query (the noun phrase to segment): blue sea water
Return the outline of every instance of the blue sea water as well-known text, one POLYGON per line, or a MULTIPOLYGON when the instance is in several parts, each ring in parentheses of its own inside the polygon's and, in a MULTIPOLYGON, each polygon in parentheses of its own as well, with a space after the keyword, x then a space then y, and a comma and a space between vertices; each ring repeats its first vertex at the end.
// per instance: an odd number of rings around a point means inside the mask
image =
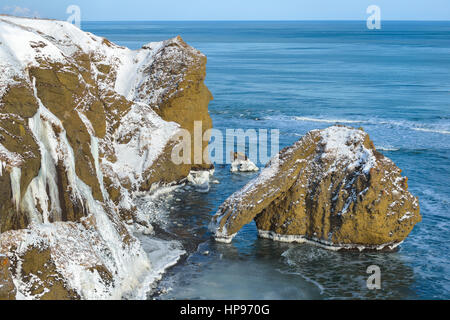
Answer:
POLYGON ((231 175, 228 166, 217 165, 216 176, 221 183, 212 187, 209 193, 199 193, 194 190, 181 190, 180 201, 171 204, 169 212, 174 225, 166 231, 187 246, 193 243, 200 245, 164 276, 154 297, 161 299, 181 298, 200 299, 317 299, 367 298, 402 299, 450 299, 450 22, 383 22, 382 30, 368 30, 362 21, 343 22, 316 21, 312 22, 87 22, 82 25, 83 29, 134 49, 140 48, 144 43, 163 40, 179 35, 187 42, 207 55, 208 62, 206 83, 216 99, 209 106, 215 128, 280 129, 280 148, 290 145, 311 129, 322 128, 338 123, 365 128, 379 150, 394 161, 408 178, 410 191, 419 198, 423 218, 397 252, 332 252, 309 245, 285 244, 257 238, 254 224, 247 225, 230 245, 218 244, 211 241, 207 228, 210 217, 224 200, 256 175, 252 174, 231 175), (366 288, 367 267, 374 264, 380 266, 382 274, 382 290, 371 291, 366 288))

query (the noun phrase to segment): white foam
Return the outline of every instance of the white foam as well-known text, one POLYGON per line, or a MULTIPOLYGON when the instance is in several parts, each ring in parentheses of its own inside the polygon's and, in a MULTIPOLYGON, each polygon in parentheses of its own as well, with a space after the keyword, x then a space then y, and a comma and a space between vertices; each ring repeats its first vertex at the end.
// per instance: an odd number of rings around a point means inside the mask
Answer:
MULTIPOLYGON (((427 123, 419 123, 414 121, 410 121, 379 119, 375 118, 371 119, 351 120, 347 119, 323 118, 305 117, 295 116, 291 118, 297 121, 322 123, 337 124, 358 124, 381 125, 387 125, 391 126, 400 127, 411 130, 415 131, 432 133, 448 135, 450 134, 449 130, 437 128, 432 127, 439 127, 433 124, 427 123), (431 126, 431 128, 427 128, 426 126, 431 126)), ((385 151, 391 151, 390 149, 385 151)))
POLYGON ((365 123, 369 121, 361 120, 357 120, 337 119, 326 119, 320 118, 302 117, 296 116, 295 115, 294 120, 301 121, 310 122, 329 123, 331 124, 342 123, 350 124, 355 123, 365 123))
POLYGON ((392 151, 392 152, 400 150, 399 148, 396 148, 392 146, 376 146, 376 149, 380 151, 392 151))
POLYGON ((413 130, 418 131, 424 132, 435 133, 441 134, 448 135, 450 134, 450 131, 442 130, 431 129, 423 128, 412 128, 413 130))

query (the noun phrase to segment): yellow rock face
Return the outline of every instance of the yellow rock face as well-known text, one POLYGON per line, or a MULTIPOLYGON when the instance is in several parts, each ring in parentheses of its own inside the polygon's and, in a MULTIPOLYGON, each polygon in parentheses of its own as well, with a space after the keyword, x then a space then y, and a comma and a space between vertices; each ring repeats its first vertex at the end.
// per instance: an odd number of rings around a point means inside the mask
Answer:
MULTIPOLYGON (((147 272, 150 265, 139 242, 127 229, 126 224, 136 223, 148 228, 148 222, 136 219, 136 208, 132 203, 134 192, 149 191, 155 185, 176 183, 186 178, 194 166, 190 164, 175 165, 171 159, 172 150, 179 144, 178 133, 182 127, 194 135, 194 121, 202 121, 202 134, 213 126, 207 108, 212 96, 204 83, 207 57, 188 45, 179 37, 159 43, 153 43, 136 52, 116 45, 107 40, 81 31, 68 23, 7 17, 0 17, 0 27, 13 30, 18 35, 16 41, 1 41, 0 52, 8 57, 15 44, 19 42, 23 50, 29 50, 23 61, 13 55, 6 61, 0 61, 0 175, 0 253, 7 256, 9 274, 2 267, 0 274, 0 285, 12 276, 24 284, 19 293, 37 299, 120 298, 121 281, 134 274, 135 264, 140 266, 140 272, 147 272), (78 268, 76 274, 84 273, 85 277, 93 277, 100 289, 87 290, 73 279, 72 268, 78 268), (123 266, 127 261, 133 266, 123 266)), ((206 161, 198 164, 194 168, 211 168, 206 161)), ((16 295, 2 290, 0 298, 16 295)))
MULTIPOLYGON (((132 192, 133 187, 130 183, 117 179, 113 172, 105 170, 103 181, 98 181, 91 146, 91 135, 99 139, 103 152, 99 157, 104 157, 112 163, 116 162, 116 150, 110 148, 110 143, 123 118, 130 110, 132 103, 107 87, 100 88, 92 72, 96 68, 99 72, 98 78, 112 84, 116 79, 116 73, 111 67, 93 59, 88 54, 76 53, 70 64, 52 63, 42 60, 40 66, 28 69, 29 77, 33 84, 23 82, 10 87, 5 95, 1 97, 0 120, 1 134, 0 141, 5 148, 22 156, 20 185, 22 198, 30 183, 39 173, 41 162, 39 147, 29 127, 29 119, 35 115, 40 102, 61 122, 62 126, 54 125, 51 134, 59 138, 63 129, 74 154, 76 174, 91 189, 95 200, 104 201, 100 185, 103 183, 110 197, 118 203, 122 187, 132 192), (80 117, 85 116, 90 123, 91 129, 80 117)), ((178 123, 180 127, 188 130, 194 137, 194 121, 202 121, 203 133, 212 127, 212 121, 208 112, 208 105, 212 97, 204 82, 206 74, 206 58, 183 42, 179 37, 172 42, 167 42, 167 50, 176 51, 179 56, 186 56, 187 61, 172 60, 172 55, 161 52, 144 73, 148 80, 140 89, 139 95, 145 98, 152 91, 165 91, 162 95, 150 105, 165 121, 178 123), (159 78, 152 81, 153 74, 158 72, 159 78)), ((143 177, 139 190, 149 190, 153 184, 176 182, 186 177, 193 166, 189 164, 176 165, 171 162, 171 152, 177 141, 173 141, 167 145, 155 162, 142 173, 143 177)), ((64 162, 60 161, 56 166, 60 199, 50 199, 59 202, 62 212, 62 217, 50 217, 50 221, 77 221, 87 213, 77 199, 71 195, 71 191, 64 162)), ((29 222, 29 217, 21 210, 16 210, 11 200, 11 184, 8 171, 0 177, 2 184, 1 202, 0 231, 25 228, 29 222)), ((130 131, 129 135, 119 143, 127 143, 136 132, 130 131)), ((211 165, 202 163, 194 166, 209 169, 211 165)), ((49 203, 39 203, 38 207, 49 206, 49 203)), ((208 142, 203 142, 205 149, 208 142)))
POLYGON ((16 295, 16 289, 13 283, 11 275, 9 270, 10 264, 9 259, 5 256, 0 255, 0 300, 14 300, 16 295))
POLYGON ((277 167, 272 163, 261 176, 225 202, 221 207, 216 217, 218 238, 227 240, 245 224, 255 219, 261 236, 287 241, 314 241, 326 246, 340 248, 379 248, 387 246, 395 246, 406 238, 413 228, 421 219, 418 200, 407 191, 407 178, 401 176, 401 170, 389 159, 378 153, 368 135, 364 131, 345 127, 336 126, 321 131, 316 130, 309 133, 293 146, 280 152, 280 160, 277 167))

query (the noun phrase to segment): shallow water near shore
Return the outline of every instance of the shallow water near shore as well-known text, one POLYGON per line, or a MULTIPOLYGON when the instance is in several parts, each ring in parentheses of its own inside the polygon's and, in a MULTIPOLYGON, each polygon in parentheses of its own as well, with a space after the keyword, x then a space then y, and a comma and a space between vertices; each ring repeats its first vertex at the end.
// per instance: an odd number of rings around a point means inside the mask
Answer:
POLYGON ((410 192, 419 197, 423 219, 396 252, 332 252, 307 244, 287 244, 258 239, 255 224, 247 225, 230 244, 220 244, 213 242, 207 228, 211 217, 223 201, 257 174, 231 174, 228 166, 217 165, 215 176, 221 184, 212 184, 209 193, 201 193, 192 188, 179 188, 171 192, 172 198, 164 195, 161 204, 162 216, 155 223, 158 237, 167 240, 177 240, 187 253, 169 270, 148 295, 153 299, 336 299, 358 298, 405 299, 450 299, 450 184, 450 22, 385 22, 381 31, 371 32, 365 28, 365 22, 88 22, 82 25, 83 29, 105 37, 116 43, 136 49, 148 42, 164 40, 178 35, 208 56, 207 83, 215 98, 209 106, 215 128, 223 130, 227 128, 280 129, 280 148, 293 143, 310 130, 327 127, 335 123, 364 128, 370 135, 378 150, 393 160, 408 178, 410 192), (382 289, 371 291, 366 287, 366 268, 371 265, 381 266, 382 289))
POLYGON ((208 194, 200 193, 191 186, 177 188, 172 197, 161 199, 163 206, 170 208, 170 216, 160 225, 162 229, 156 236, 166 239, 177 239, 187 252, 176 266, 168 270, 162 279, 150 293, 148 298, 157 299, 289 299, 382 298, 389 299, 418 298, 411 288, 414 281, 414 273, 400 252, 370 252, 348 251, 337 252, 326 250, 310 244, 292 244, 257 238, 256 224, 252 223, 242 229, 231 244, 216 243, 207 229, 213 211, 208 200, 213 198, 216 203, 221 204, 220 198, 233 191, 235 187, 240 187, 257 174, 231 174, 229 168, 220 166, 216 170, 215 177, 221 181, 234 181, 223 185, 212 185, 208 194), (382 267, 384 286, 381 290, 374 291, 368 290, 366 285, 367 267, 374 264, 382 267))

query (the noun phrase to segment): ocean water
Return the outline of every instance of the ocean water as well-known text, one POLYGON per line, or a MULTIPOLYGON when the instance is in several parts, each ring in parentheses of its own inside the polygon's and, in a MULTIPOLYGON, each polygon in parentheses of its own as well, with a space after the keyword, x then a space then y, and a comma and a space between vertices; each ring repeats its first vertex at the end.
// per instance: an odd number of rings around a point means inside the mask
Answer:
POLYGON ((187 252, 177 265, 168 271, 148 297, 158 299, 343 299, 350 298, 373 299, 450 299, 450 22, 383 22, 382 31, 368 31, 364 22, 87 22, 82 25, 83 29, 105 37, 117 43, 135 49, 150 41, 158 41, 181 35, 184 40, 208 56, 207 84, 216 99, 209 106, 215 128, 280 129, 280 148, 291 144, 311 129, 322 128, 338 123, 363 128, 368 132, 379 150, 394 161, 409 179, 410 192, 419 197, 423 219, 396 252, 332 252, 306 244, 285 244, 257 238, 254 222, 245 227, 230 245, 213 242, 207 228, 210 218, 225 199, 248 182, 256 174, 230 174, 228 165, 217 165, 215 174, 220 183, 212 186, 209 193, 201 193, 190 187, 175 189, 173 197, 162 199, 161 209, 166 213, 166 222, 158 228, 160 237, 179 240, 187 252), (367 267, 375 264, 381 268, 381 289, 373 291, 366 288, 367 267))

